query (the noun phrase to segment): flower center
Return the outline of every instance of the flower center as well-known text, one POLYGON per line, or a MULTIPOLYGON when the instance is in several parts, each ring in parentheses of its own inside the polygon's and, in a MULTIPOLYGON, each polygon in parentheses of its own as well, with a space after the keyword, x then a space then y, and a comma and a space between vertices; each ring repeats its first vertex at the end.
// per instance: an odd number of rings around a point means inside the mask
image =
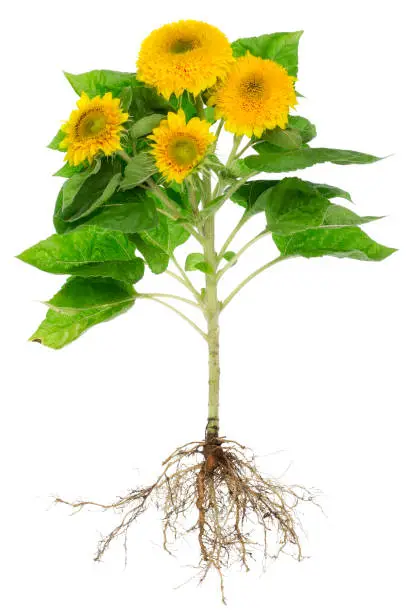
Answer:
POLYGON ((92 138, 97 136, 105 129, 107 122, 106 118, 103 112, 97 109, 85 112, 81 117, 78 123, 77 128, 77 132, 80 137, 85 138, 92 138))
POLYGON ((191 38, 181 38, 176 40, 171 44, 170 48, 170 52, 174 54, 181 54, 185 53, 194 49, 198 46, 198 41, 191 38))
POLYGON ((194 162, 198 154, 198 150, 196 144, 193 140, 183 136, 182 136, 175 139, 170 145, 169 150, 169 154, 171 158, 176 164, 183 165, 188 165, 194 162))
POLYGON ((241 91, 241 95, 248 97, 255 100, 259 100, 263 98, 265 91, 265 84, 263 79, 258 75, 253 74, 247 76, 241 83, 240 89, 241 91))

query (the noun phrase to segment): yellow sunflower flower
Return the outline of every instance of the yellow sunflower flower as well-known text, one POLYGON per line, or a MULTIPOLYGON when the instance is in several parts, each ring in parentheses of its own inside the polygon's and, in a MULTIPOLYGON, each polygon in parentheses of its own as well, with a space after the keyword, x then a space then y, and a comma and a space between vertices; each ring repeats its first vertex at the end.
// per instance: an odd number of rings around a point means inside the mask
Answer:
POLYGON ((99 96, 90 99, 87 94, 83 93, 77 103, 77 108, 72 112, 68 121, 60 128, 66 134, 60 145, 61 149, 67 151, 65 158, 71 165, 78 165, 87 160, 91 162, 98 153, 102 152, 106 155, 110 155, 116 151, 121 149, 120 138, 121 131, 125 128, 121 125, 128 120, 128 114, 121 111, 119 98, 112 98, 112 94, 108 92, 103 97, 99 96))
POLYGON ((166 119, 162 121, 158 127, 153 130, 153 134, 148 137, 156 143, 152 145, 152 152, 158 169, 168 181, 175 181, 180 184, 192 171, 204 157, 210 144, 215 140, 215 136, 209 132, 210 125, 207 121, 194 117, 187 124, 184 112, 180 110, 176 113, 169 113, 166 119))
POLYGON ((191 20, 185 20, 163 26, 154 31, 146 38, 142 44, 137 65, 139 79, 149 85, 156 87, 159 92, 167 98, 173 93, 179 97, 185 89, 197 96, 200 92, 214 85, 218 78, 223 78, 227 73, 233 60, 232 52, 229 42, 223 33, 215 27, 203 22, 191 20))
POLYGON ((248 53, 236 60, 232 69, 225 80, 217 90, 211 99, 211 103, 216 105, 216 117, 225 119, 225 129, 238 135, 254 136, 260 137, 265 129, 272 129, 278 126, 284 129, 287 125, 289 109, 295 106, 297 102, 294 86, 295 78, 288 75, 287 71, 280 65, 273 61, 255 57, 248 53))

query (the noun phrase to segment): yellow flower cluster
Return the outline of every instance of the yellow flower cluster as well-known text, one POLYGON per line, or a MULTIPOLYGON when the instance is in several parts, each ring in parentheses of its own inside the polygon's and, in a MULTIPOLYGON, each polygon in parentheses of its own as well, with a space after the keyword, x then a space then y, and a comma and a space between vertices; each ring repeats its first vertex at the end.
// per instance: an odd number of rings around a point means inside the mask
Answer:
MULTIPOLYGON (((166 25, 152 32, 142 44, 137 64, 137 78, 168 99, 173 96, 180 97, 185 91, 198 99, 202 91, 212 91, 208 104, 215 106, 215 118, 225 120, 225 129, 238 135, 261 137, 265 130, 277 127, 286 128, 289 111, 297 103, 294 85, 294 77, 289 76, 286 70, 274 61, 253 56, 249 53, 234 60, 231 47, 225 35, 215 27, 199 21, 186 20, 166 25)), ((129 115, 120 109, 120 100, 109 93, 90 99, 84 92, 69 119, 62 129, 65 135, 59 147, 67 151, 66 158, 73 165, 92 160, 99 154, 110 155, 121 149, 120 137, 129 115)), ((183 111, 168 114, 150 138, 153 142, 152 152, 159 170, 167 179, 181 182, 204 158, 214 137, 209 131, 210 123, 196 117, 187 122, 183 111)))

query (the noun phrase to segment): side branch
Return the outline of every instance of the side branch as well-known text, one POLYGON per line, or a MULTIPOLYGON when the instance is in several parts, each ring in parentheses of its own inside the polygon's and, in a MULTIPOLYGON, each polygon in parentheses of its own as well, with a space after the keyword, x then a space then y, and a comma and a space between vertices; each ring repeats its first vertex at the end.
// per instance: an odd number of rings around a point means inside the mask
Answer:
POLYGON ((266 235, 270 234, 270 231, 266 229, 259 233, 254 238, 244 245, 218 273, 217 276, 217 280, 219 280, 227 270, 233 266, 239 259, 244 252, 259 240, 266 235))
POLYGON ((243 280, 228 296, 222 303, 221 310, 225 309, 225 308, 238 293, 242 288, 246 286, 249 282, 264 271, 271 267, 277 263, 286 259, 290 257, 280 256, 275 259, 271 261, 259 268, 243 280))
POLYGON ((139 297, 152 300, 166 307, 174 312, 191 326, 197 332, 207 341, 207 334, 193 321, 187 316, 178 309, 162 300, 162 299, 145 294, 141 294, 139 297))

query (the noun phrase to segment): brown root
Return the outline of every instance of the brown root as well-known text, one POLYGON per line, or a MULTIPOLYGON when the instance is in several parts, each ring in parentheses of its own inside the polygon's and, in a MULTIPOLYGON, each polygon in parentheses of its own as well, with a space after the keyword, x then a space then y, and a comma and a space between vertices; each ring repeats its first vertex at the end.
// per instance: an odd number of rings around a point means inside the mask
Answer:
POLYGON ((257 469, 253 456, 246 447, 225 438, 208 437, 205 441, 189 443, 176 449, 163 463, 163 472, 152 486, 135 489, 112 504, 105 505, 90 501, 71 503, 57 497, 56 502, 66 504, 78 511, 87 506, 94 506, 106 510, 118 510, 121 514, 121 521, 110 533, 99 542, 95 560, 100 561, 113 540, 123 536, 126 551, 128 529, 146 510, 152 502, 163 511, 163 548, 170 553, 171 542, 195 532, 198 537, 200 552, 200 583, 204 580, 210 570, 215 569, 219 576, 223 601, 225 602, 223 575, 226 569, 237 562, 248 571, 259 550, 264 560, 275 559, 282 553, 288 553, 299 561, 303 558, 300 538, 301 526, 297 512, 300 502, 311 502, 316 504, 316 494, 300 486, 289 487, 275 480, 262 476, 257 469), (185 526, 192 516, 194 520, 193 525, 185 526))

